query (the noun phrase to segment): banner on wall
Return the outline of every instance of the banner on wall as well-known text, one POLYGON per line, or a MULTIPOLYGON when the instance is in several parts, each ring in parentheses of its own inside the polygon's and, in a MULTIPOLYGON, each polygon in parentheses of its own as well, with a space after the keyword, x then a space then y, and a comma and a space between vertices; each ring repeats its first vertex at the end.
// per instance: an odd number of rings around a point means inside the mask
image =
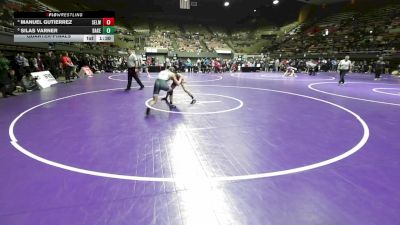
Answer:
POLYGON ((228 49, 216 49, 216 51, 215 49, 216 53, 221 54, 232 54, 232 51, 228 49))
POLYGON ((49 71, 42 71, 40 72, 33 72, 32 71, 31 76, 36 79, 36 82, 41 89, 44 89, 49 87, 54 84, 55 84, 59 83, 57 81, 52 75, 49 71))

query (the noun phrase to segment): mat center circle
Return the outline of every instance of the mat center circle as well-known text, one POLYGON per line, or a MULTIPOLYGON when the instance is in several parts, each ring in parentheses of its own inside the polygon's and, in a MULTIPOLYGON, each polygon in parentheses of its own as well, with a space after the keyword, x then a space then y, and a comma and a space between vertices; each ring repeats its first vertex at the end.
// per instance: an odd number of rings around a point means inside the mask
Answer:
POLYGON ((166 105, 159 101, 155 106, 150 106, 150 102, 152 98, 149 99, 145 102, 146 106, 156 111, 168 113, 182 114, 191 115, 203 115, 214 114, 225 113, 237 110, 243 107, 243 102, 239 99, 229 96, 217 94, 207 93, 193 93, 197 100, 196 107, 190 107, 191 105, 187 103, 191 100, 184 92, 179 94, 179 91, 176 95, 174 92, 174 103, 178 110, 173 110, 167 109, 166 105), (189 100, 188 102, 185 99, 189 100), (182 111, 179 110, 182 109, 182 111))

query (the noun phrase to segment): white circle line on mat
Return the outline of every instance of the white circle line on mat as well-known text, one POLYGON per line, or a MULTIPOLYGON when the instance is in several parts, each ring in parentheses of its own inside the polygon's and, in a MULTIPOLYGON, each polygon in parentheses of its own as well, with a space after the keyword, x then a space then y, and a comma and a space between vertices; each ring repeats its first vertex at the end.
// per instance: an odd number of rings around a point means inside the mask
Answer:
MULTIPOLYGON (((315 86, 322 84, 336 84, 336 82, 321 82, 319 83, 313 83, 308 85, 308 88, 312 90, 317 92, 326 94, 334 96, 346 98, 356 100, 362 101, 375 103, 389 105, 396 106, 400 106, 400 104, 387 102, 380 101, 367 99, 355 97, 339 94, 337 94, 330 92, 320 90, 314 87, 315 86)), ((365 84, 362 82, 348 82, 345 84, 353 84, 358 83, 365 84)), ((391 85, 390 83, 389 85, 391 85)))
MULTIPOLYGON (((189 80, 188 83, 200 83, 211 82, 218 81, 223 79, 223 77, 218 75, 212 76, 217 78, 206 80, 189 80)), ((111 80, 124 82, 128 82, 126 81, 128 80, 115 78, 113 77, 122 76, 128 76, 125 74, 119 74, 115 75, 112 75, 108 76, 108 79, 111 80)), ((154 80, 148 81, 150 80, 142 80, 142 82, 153 82, 154 84, 154 80)), ((154 77, 150 77, 150 79, 154 79, 154 77)), ((145 76, 144 78, 146 78, 145 76)))
MULTIPOLYGON (((331 105, 344 111, 352 115, 361 125, 363 129, 363 133, 361 138, 357 144, 345 152, 337 156, 330 159, 308 165, 284 170, 262 173, 249 174, 245 175, 225 176, 201 178, 213 182, 233 181, 257 179, 280 176, 298 173, 318 168, 329 165, 344 159, 358 152, 368 141, 370 133, 368 126, 364 120, 357 114, 349 109, 334 103, 322 99, 295 93, 277 90, 249 87, 232 86, 212 85, 194 85, 197 86, 209 87, 232 88, 254 90, 275 92, 276 93, 281 93, 310 99, 331 105)), ((134 176, 108 173, 84 169, 71 166, 46 159, 35 154, 26 149, 18 143, 18 140, 14 133, 15 126, 19 119, 20 119, 29 112, 37 108, 50 103, 70 98, 88 94, 103 92, 122 89, 123 88, 117 88, 113 89, 108 89, 86 92, 68 96, 41 103, 26 110, 17 116, 12 122, 9 127, 9 134, 11 145, 25 155, 44 164, 66 170, 83 174, 101 177, 135 181, 158 182, 184 182, 185 179, 170 177, 152 177, 134 176)))
POLYGON ((400 96, 400 88, 373 88, 372 90, 377 93, 383 94, 396 96, 400 96), (383 90, 399 90, 399 92, 397 93, 392 93, 381 91, 383 90))
MULTIPOLYGON (((259 80, 272 81, 325 81, 329 81, 337 79, 334 77, 330 77, 327 79, 318 78, 314 79, 307 78, 305 79, 298 79, 298 77, 283 77, 283 74, 282 74, 279 79, 276 75, 272 75, 272 77, 268 77, 268 75, 260 75, 260 77, 247 77, 235 76, 238 74, 231 73, 230 76, 233 77, 241 79, 259 80)), ((251 74, 250 72, 249 74, 251 74)))

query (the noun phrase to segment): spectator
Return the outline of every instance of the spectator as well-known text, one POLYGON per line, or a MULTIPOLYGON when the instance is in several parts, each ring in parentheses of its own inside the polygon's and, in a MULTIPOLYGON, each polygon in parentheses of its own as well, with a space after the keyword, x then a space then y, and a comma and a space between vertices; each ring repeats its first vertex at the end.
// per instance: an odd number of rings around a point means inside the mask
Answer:
POLYGON ((276 59, 274 63, 274 72, 279 72, 279 67, 280 63, 279 59, 276 59))
POLYGON ((11 95, 9 92, 9 86, 10 80, 8 76, 9 65, 9 61, 4 57, 2 52, 0 52, 0 88, 3 98, 5 98, 8 96, 6 95, 11 95))
MULTIPOLYGON (((4 65, 0 66, 3 67, 0 77, 0 87, 3 97, 3 98, 7 98, 7 96, 15 96, 15 94, 13 93, 16 89, 16 85, 17 79, 15 75, 15 71, 13 70, 8 70, 5 72, 3 70, 9 66, 4 67, 4 65)), ((2 64, 5 62, 1 62, 0 64, 2 64)))
POLYGON ((44 70, 44 66, 43 61, 41 57, 40 53, 37 53, 37 55, 33 60, 33 65, 35 69, 36 72, 42 71, 44 70))
POLYGON ((39 89, 39 88, 36 82, 36 78, 35 80, 31 75, 32 74, 26 74, 22 79, 22 83, 25 90, 26 91, 40 90, 39 89))
POLYGON ((31 72, 30 67, 30 65, 28 59, 26 58, 24 53, 22 52, 20 56, 20 60, 19 58, 21 65, 22 63, 22 68, 21 72, 17 78, 18 81, 20 81, 24 75, 31 72))
POLYGON ((59 74, 60 74, 58 62, 57 58, 52 51, 48 51, 50 52, 46 53, 43 61, 44 67, 47 70, 56 78, 58 78, 59 74))
POLYGON ((69 53, 65 52, 62 57, 61 60, 62 67, 64 71, 64 75, 65 77, 66 83, 72 82, 71 79, 71 78, 73 75, 75 69, 75 65, 72 63, 71 59, 68 54, 69 53))

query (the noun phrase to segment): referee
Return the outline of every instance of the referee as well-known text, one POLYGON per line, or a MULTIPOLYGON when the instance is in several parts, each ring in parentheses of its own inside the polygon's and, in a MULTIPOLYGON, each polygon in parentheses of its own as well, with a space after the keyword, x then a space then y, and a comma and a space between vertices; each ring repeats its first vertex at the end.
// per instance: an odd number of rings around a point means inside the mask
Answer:
POLYGON ((144 86, 138 76, 140 66, 140 62, 134 51, 132 49, 128 49, 128 53, 129 55, 127 60, 128 72, 128 83, 126 88, 125 91, 129 91, 131 88, 132 80, 132 76, 140 86, 140 89, 138 90, 142 90, 144 87, 144 86))
POLYGON ((381 74, 385 73, 384 72, 385 66, 385 62, 383 61, 383 57, 379 57, 379 60, 375 62, 375 80, 380 80, 381 78, 381 74))
POLYGON ((344 85, 345 81, 344 79, 346 74, 351 70, 351 61, 349 60, 350 58, 349 56, 345 56, 345 59, 341 60, 338 65, 338 69, 340 73, 340 76, 339 85, 344 85))

